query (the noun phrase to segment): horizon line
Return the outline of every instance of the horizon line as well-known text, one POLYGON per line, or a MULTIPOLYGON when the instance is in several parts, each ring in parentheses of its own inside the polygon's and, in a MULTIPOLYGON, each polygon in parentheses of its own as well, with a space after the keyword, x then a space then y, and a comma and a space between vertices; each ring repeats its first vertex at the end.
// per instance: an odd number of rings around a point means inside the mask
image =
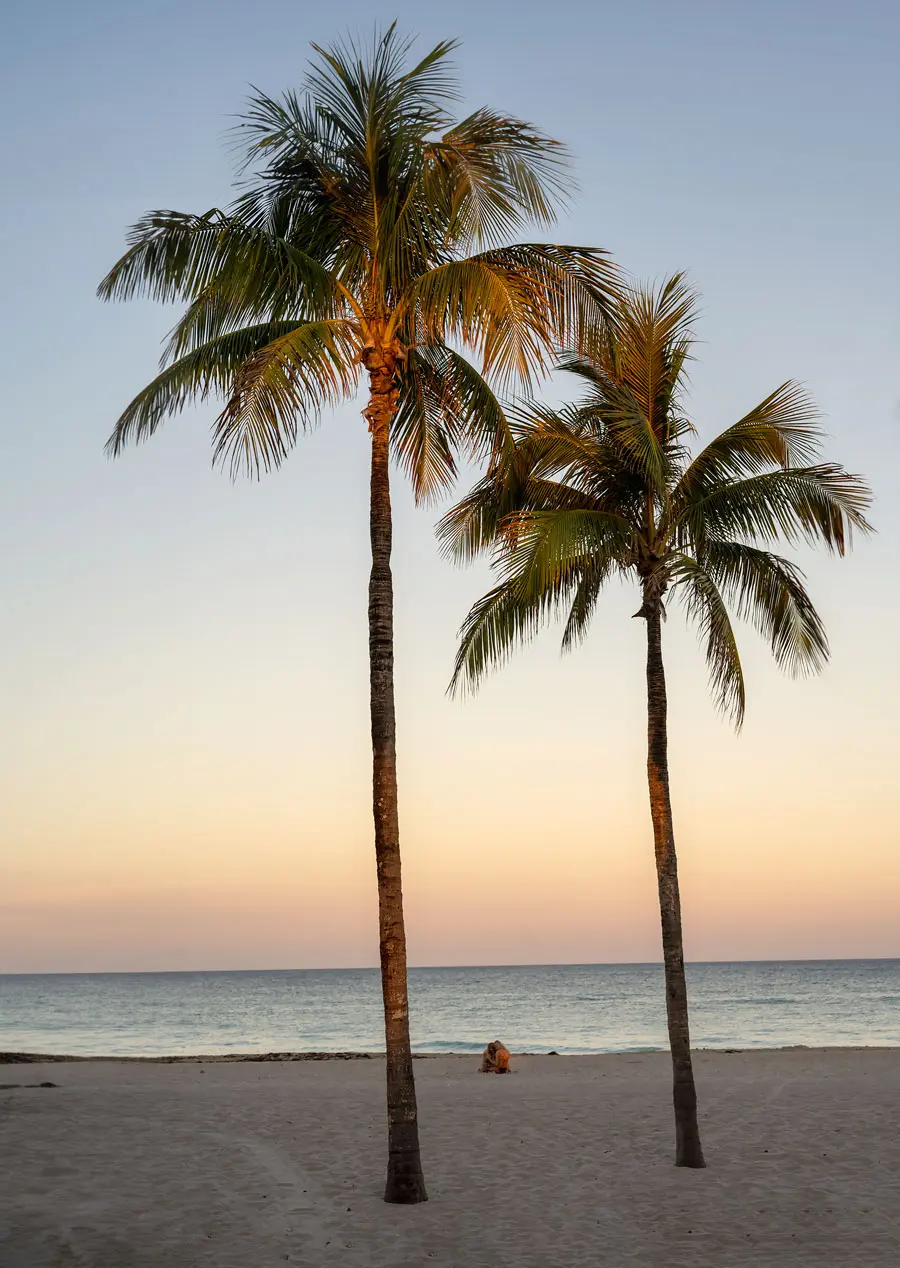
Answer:
MULTIPOLYGON (((1 977, 181 975, 214 974, 304 973, 379 972, 379 965, 353 965, 325 967, 241 968, 221 969, 196 968, 174 969, 0 971, 1 977)), ((430 964, 408 965, 409 971, 436 970, 548 968, 662 968, 662 959, 649 961, 603 961, 521 962, 505 964, 472 963, 468 964, 430 964)), ((887 956, 816 957, 744 959, 713 959, 685 960, 685 966, 723 965, 878 963, 900 962, 900 955, 887 956)))

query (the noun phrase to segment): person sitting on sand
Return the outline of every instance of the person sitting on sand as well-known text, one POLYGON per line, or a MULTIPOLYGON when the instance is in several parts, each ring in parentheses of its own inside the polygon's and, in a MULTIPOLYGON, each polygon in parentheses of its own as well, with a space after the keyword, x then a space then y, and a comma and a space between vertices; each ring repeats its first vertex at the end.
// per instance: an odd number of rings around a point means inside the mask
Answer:
POLYGON ((488 1044, 483 1054, 480 1072, 487 1073, 505 1074, 509 1072, 510 1052, 500 1041, 496 1040, 488 1044))

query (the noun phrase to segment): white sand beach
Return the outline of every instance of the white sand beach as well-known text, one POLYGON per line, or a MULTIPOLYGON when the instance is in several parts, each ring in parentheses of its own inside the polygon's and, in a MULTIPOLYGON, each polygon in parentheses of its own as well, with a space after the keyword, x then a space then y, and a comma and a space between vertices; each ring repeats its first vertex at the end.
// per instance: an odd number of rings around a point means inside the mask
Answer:
POLYGON ((796 1050, 697 1054, 696 1065, 708 1169, 697 1173, 673 1168, 668 1056, 664 1054, 515 1058, 509 1078, 481 1076, 472 1057, 432 1058, 416 1062, 428 1204, 413 1208, 386 1207, 380 1199, 384 1171, 383 1064, 379 1059, 258 1064, 101 1062, 0 1065, 0 1084, 57 1083, 55 1088, 15 1087, 0 1091, 0 1262, 4 1268, 262 1268, 289 1263, 307 1268, 568 1268, 581 1265, 640 1266, 865 1268, 900 1264, 900 1050, 796 1050))

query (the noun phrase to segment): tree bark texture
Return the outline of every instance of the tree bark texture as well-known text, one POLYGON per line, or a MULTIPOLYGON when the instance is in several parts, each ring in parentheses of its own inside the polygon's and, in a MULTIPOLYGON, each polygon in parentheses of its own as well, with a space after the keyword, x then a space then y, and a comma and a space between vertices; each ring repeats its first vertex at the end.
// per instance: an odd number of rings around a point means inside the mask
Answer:
POLYGON ((661 642, 662 597, 646 591, 642 611, 647 623, 648 780, 658 882, 664 965, 668 1030, 673 1068, 673 1092, 676 1133, 676 1166, 700 1168, 705 1166, 697 1122, 697 1100, 691 1060, 687 995, 684 965, 680 900, 669 785, 667 750, 667 697, 661 642))
POLYGON ((409 1030, 406 944, 402 898, 396 765, 393 659, 393 600, 391 567, 392 527, 389 476, 389 447, 391 420, 397 408, 396 361, 389 352, 368 348, 364 362, 370 378, 370 398, 365 413, 371 435, 370 533, 372 560, 368 605, 369 631, 371 722, 373 754, 373 805, 379 905, 380 960, 385 1024, 389 1152, 385 1202, 410 1204, 427 1200, 419 1149, 416 1097, 409 1030))

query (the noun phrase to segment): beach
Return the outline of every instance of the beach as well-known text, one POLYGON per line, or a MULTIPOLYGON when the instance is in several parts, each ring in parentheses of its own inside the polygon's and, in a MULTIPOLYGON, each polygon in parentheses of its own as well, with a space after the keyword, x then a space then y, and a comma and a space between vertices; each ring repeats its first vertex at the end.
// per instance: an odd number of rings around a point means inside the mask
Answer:
POLYGON ((480 1076, 473 1057, 427 1057, 416 1061, 423 1158, 430 1201, 415 1208, 388 1207, 381 1200, 385 1158, 383 1060, 220 1061, 95 1061, 0 1064, 0 1085, 0 1100, 0 1261, 4 1268, 259 1268, 290 1263, 308 1268, 539 1268, 590 1265, 695 1265, 699 1268, 788 1265, 864 1267, 900 1263, 900 1049, 786 1049, 769 1051, 699 1052, 695 1058, 707 1170, 674 1169, 669 1057, 664 1053, 516 1057, 509 1077, 480 1076))

